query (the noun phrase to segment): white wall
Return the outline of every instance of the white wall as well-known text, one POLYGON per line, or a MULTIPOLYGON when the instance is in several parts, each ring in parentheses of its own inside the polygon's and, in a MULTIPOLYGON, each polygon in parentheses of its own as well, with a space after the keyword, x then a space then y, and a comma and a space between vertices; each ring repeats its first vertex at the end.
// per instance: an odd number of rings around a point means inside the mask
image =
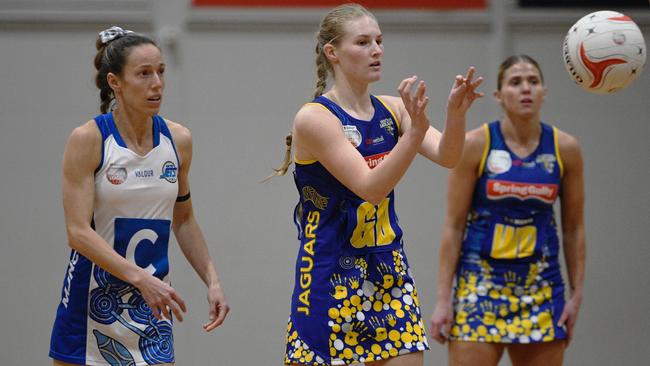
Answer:
MULTIPOLYGON (((178 365, 281 365, 297 244, 291 213, 297 197, 291 177, 277 178, 266 184, 258 183, 282 157, 284 136, 298 107, 310 97, 313 86, 313 36, 323 8, 302 12, 191 11, 177 15, 185 24, 174 47, 163 46, 169 64, 166 97, 162 115, 191 127, 195 151, 191 177, 194 206, 221 275, 233 311, 222 328, 206 336, 200 328, 207 316, 204 288, 175 245, 171 252, 173 284, 189 304, 190 312, 184 322, 174 325, 178 365)), ((511 24, 505 39, 494 38, 491 13, 377 13, 385 34, 384 78, 372 90, 378 94, 395 94, 399 80, 415 73, 428 81, 432 121, 439 127, 452 77, 474 64, 488 80, 483 90, 489 95, 495 85, 497 61, 503 56, 497 47, 517 53, 528 53, 541 63, 549 92, 542 118, 581 139, 585 160, 588 255, 584 303, 574 339, 566 355, 568 365, 639 364, 648 359, 650 284, 648 234, 650 197, 647 193, 650 75, 646 70, 632 86, 614 95, 601 96, 585 93, 570 81, 561 63, 561 42, 568 27, 587 10, 511 12, 501 19, 511 24)), ((124 12, 127 1, 60 1, 61 9, 42 1, 0 3, 0 172, 0 249, 0 365, 48 365, 49 336, 68 258, 61 200, 60 160, 69 131, 98 113, 98 94, 93 83, 94 39, 96 32, 115 22, 141 32, 161 34, 165 24, 178 24, 176 16, 160 10, 160 2, 133 1, 136 12, 124 12), (164 14, 170 21, 151 24, 151 14, 164 14)), ((433 308, 438 244, 445 208, 446 171, 419 157, 397 188, 397 206, 405 233, 406 249, 417 280, 423 311, 428 318, 433 308)), ((475 105, 467 118, 471 128, 499 117, 498 109, 489 96, 475 105)), ((650 13, 647 9, 628 12, 641 25, 647 42, 650 38, 650 13)), ((445 349, 436 345, 425 356, 427 366, 445 363, 445 349)))

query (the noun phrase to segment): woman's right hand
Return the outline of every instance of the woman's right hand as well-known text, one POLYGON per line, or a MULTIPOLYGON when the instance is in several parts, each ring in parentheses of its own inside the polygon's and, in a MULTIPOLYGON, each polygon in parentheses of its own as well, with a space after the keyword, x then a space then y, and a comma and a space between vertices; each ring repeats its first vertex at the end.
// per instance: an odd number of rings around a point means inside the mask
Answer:
POLYGON ((165 319, 172 320, 171 313, 180 321, 183 321, 183 315, 187 310, 184 300, 180 296, 175 289, 168 284, 154 276, 147 273, 141 279, 135 286, 139 289, 144 299, 150 307, 154 316, 159 320, 165 319))
POLYGON ((439 343, 444 344, 448 340, 449 334, 453 321, 453 310, 451 301, 437 301, 431 320, 431 334, 433 339, 439 343))
POLYGON ((414 132, 419 133, 423 136, 428 130, 430 126, 430 122, 425 110, 430 99, 425 95, 426 87, 424 81, 420 80, 417 86, 415 93, 411 95, 411 89, 417 80, 417 76, 413 76, 405 79, 399 84, 398 90, 402 100, 411 120, 410 130, 414 132))
POLYGON ((466 76, 457 75, 449 95, 447 109, 448 115, 455 116, 465 116, 466 111, 469 109, 475 100, 484 96, 484 93, 475 91, 483 82, 483 77, 479 77, 474 81, 475 67, 469 67, 466 76))

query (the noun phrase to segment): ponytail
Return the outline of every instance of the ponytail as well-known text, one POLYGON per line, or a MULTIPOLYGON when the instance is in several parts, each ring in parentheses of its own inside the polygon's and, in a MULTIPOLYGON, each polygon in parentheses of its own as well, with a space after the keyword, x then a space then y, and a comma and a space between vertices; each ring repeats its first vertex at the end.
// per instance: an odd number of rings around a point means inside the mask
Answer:
POLYGON ((328 75, 329 68, 331 67, 326 57, 323 52, 323 47, 319 43, 316 47, 316 69, 317 77, 316 86, 314 92, 313 98, 316 98, 322 95, 325 89, 328 75))
POLYGON ((273 168, 274 172, 262 180, 262 182, 268 181, 276 176, 284 176, 287 172, 289 168, 293 161, 291 153, 292 143, 292 131, 285 138, 285 154, 284 159, 282 163, 278 168, 273 168))

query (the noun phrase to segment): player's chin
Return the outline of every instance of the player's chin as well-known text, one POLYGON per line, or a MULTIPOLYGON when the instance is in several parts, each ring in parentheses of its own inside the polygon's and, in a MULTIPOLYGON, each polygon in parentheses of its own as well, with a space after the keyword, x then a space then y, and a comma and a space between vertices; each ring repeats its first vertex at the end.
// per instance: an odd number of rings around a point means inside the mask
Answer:
POLYGON ((539 115, 539 111, 535 112, 535 111, 528 109, 530 110, 521 110, 516 113, 521 119, 528 120, 535 117, 539 115))
POLYGON ((371 72, 368 76, 368 81, 371 82, 375 82, 380 80, 381 78, 381 71, 377 71, 375 72, 371 72))
POLYGON ((143 108, 142 109, 143 113, 150 116, 158 115, 160 111, 160 106, 154 106, 148 105, 143 108))

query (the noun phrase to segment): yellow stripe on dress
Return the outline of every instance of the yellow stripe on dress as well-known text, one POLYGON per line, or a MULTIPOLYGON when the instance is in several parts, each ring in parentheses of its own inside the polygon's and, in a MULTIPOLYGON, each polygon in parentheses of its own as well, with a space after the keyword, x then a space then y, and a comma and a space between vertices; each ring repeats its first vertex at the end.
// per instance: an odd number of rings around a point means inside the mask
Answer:
POLYGON ((553 128, 554 142, 555 148, 555 152, 558 164, 560 171, 560 177, 563 177, 564 170, 564 166, 561 158, 560 153, 558 138, 558 130, 554 125, 553 128))
POLYGON ((294 153, 294 161, 296 164, 303 165, 307 165, 312 164, 318 162, 318 160, 317 159, 303 160, 298 159, 294 153))
POLYGON ((484 132, 486 136, 486 143, 481 161, 480 162, 478 170, 478 178, 482 175, 490 148, 491 141, 490 140, 490 135, 489 128, 486 122, 483 125, 484 132))
POLYGON ((331 113, 331 112, 327 107, 320 103, 314 102, 309 102, 304 105, 315 105, 319 106, 327 111, 331 113))
POLYGON ((399 120, 396 116, 395 114, 389 106, 380 98, 376 96, 375 96, 387 110, 388 110, 396 124, 397 124, 398 131, 401 131, 401 125, 399 120))

